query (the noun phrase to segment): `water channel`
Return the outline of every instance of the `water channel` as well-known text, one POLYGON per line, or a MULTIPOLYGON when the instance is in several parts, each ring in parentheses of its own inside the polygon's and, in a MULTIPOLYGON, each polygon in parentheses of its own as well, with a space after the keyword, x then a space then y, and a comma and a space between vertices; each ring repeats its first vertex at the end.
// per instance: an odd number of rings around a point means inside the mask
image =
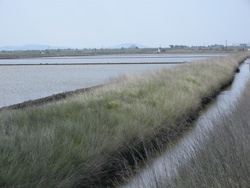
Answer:
POLYGON ((225 115, 229 113, 235 105, 241 95, 241 93, 250 77, 250 59, 247 59, 240 67, 240 72, 235 74, 235 78, 232 85, 228 88, 220 93, 213 103, 206 108, 202 114, 198 119, 195 124, 193 128, 176 143, 164 153, 163 153, 158 157, 154 159, 141 169, 139 171, 132 179, 128 179, 126 184, 118 187, 123 188, 133 188, 137 187, 150 188, 155 187, 155 181, 161 182, 161 180, 165 180, 177 175, 177 168, 185 164, 194 154, 198 148, 202 147, 202 144, 208 141, 208 133, 212 131, 214 122, 218 121, 220 115, 225 115), (199 141, 197 144, 197 140, 199 141))

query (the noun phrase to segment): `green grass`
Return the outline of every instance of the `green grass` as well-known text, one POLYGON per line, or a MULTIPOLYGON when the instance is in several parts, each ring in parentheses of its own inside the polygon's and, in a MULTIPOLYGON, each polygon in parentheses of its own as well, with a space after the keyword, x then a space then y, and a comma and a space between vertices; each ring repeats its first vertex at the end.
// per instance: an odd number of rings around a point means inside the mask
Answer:
MULTIPOLYGON (((128 49, 130 48, 112 49, 106 48, 104 49, 57 49, 37 50, 15 51, 0 51, 0 59, 15 59, 26 58, 45 57, 49 57, 78 56, 109 55, 113 55, 122 54, 126 55, 137 54, 156 54, 158 49, 159 48, 150 48, 128 49)), ((191 49, 176 49, 164 48, 165 52, 162 52, 162 54, 166 53, 171 54, 199 54, 206 53, 204 54, 211 53, 236 53, 243 50, 238 47, 233 47, 231 48, 226 50, 214 49, 205 49, 201 50, 191 49)))
MULTIPOLYGON (((250 81, 249 81, 241 98, 236 107, 232 107, 230 113, 224 116, 220 115, 218 117, 218 122, 214 124, 215 130, 212 129, 209 140, 202 148, 199 148, 194 156, 185 164, 177 169, 178 177, 176 177, 170 182, 155 182, 153 187, 161 188, 162 187, 177 188, 181 187, 186 188, 199 188, 203 187, 220 188, 228 187, 234 188, 249 187, 250 177, 250 115, 249 117, 250 109, 250 81)), ((198 144, 199 139, 195 140, 198 144)))
POLYGON ((119 169, 119 160, 126 158, 126 151, 131 152, 140 151, 140 145, 147 140, 152 141, 156 139, 155 135, 162 133, 168 138, 168 133, 181 131, 186 123, 202 106, 202 102, 219 92, 221 87, 230 82, 240 62, 245 59, 248 54, 238 54, 226 57, 221 57, 190 63, 170 69, 163 70, 149 74, 126 76, 113 84, 51 104, 12 111, 4 111, 0 113, 0 187, 96 187, 110 183, 111 178, 119 169))
POLYGON ((125 48, 123 49, 64 49, 36 50, 16 51, 0 51, 0 59, 14 59, 25 58, 46 57, 58 57, 63 56, 79 56, 100 55, 106 55, 127 54, 152 54, 156 52, 158 48, 151 48, 133 49, 129 49, 125 48))

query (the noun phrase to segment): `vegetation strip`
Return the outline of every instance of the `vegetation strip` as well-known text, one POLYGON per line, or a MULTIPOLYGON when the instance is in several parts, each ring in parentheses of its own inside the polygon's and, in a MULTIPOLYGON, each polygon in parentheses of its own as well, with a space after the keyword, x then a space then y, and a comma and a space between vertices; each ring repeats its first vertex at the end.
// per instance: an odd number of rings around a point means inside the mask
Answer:
MULTIPOLYGON (((109 55, 130 55, 134 54, 143 55, 151 55, 158 54, 158 49, 156 48, 143 48, 139 49, 81 49, 83 50, 70 49, 62 50, 64 49, 52 50, 54 49, 46 50, 39 50, 17 51, 0 51, 0 59, 21 59, 26 58, 47 57, 79 57, 83 56, 88 57, 88 56, 109 55)), ((243 50, 244 49, 240 49, 234 48, 236 49, 216 50, 195 50, 175 49, 165 49, 166 51, 159 54, 198 54, 207 54, 212 53, 210 54, 226 53, 226 54, 238 52, 243 50)))
POLYGON ((0 111, 7 110, 13 110, 25 108, 33 106, 41 105, 46 104, 53 102, 55 102, 66 98, 74 95, 89 91, 95 89, 96 89, 103 86, 104 85, 96 85, 98 86, 88 87, 90 88, 77 89, 77 90, 60 93, 45 97, 33 100, 31 100, 16 104, 3 107, 0 108, 0 111))
MULTIPOLYGON (((249 80, 237 106, 232 106, 229 115, 218 115, 218 122, 214 123, 215 130, 211 130, 209 141, 201 148, 199 152, 197 151, 190 161, 185 165, 180 167, 176 172, 180 175, 169 182, 164 181, 158 182, 154 182, 150 188, 159 188, 163 187, 176 188, 182 187, 183 188, 218 187, 249 187, 250 177, 250 149, 249 145, 250 141, 250 118, 249 114, 250 110, 250 82, 249 80)), ((194 141, 197 143, 201 140, 198 139, 194 141)))
POLYGON ((55 65, 128 65, 145 64, 181 64, 186 62, 144 62, 132 63, 128 63, 124 62, 126 63, 51 63, 35 64, 0 64, 0 66, 38 66, 55 65))
POLYGON ((226 57, 221 57, 189 63, 170 69, 163 70, 150 74, 124 77, 117 83, 98 88, 55 103, 15 111, 5 110, 0 113, 0 187, 104 187, 111 184, 114 177, 119 177, 124 163, 133 164, 135 158, 144 158, 149 146, 156 147, 158 142, 176 137, 189 123, 190 119, 196 116, 203 103, 220 91, 221 87, 231 82, 235 71, 239 65, 249 54, 238 54, 226 57))

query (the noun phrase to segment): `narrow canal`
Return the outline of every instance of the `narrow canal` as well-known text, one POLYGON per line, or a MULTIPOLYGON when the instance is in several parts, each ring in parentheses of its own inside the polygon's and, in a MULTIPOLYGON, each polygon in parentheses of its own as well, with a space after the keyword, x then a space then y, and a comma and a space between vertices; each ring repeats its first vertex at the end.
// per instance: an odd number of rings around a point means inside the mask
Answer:
POLYGON ((127 181, 124 185, 118 186, 121 188, 133 188, 137 187, 150 188, 155 186, 155 182, 161 182, 161 180, 172 179, 170 178, 177 175, 177 168, 185 164, 193 156, 197 149, 202 148, 202 145, 209 140, 209 134, 213 128, 214 121, 218 121, 220 115, 226 115, 230 112, 237 102, 246 84, 250 77, 250 59, 247 59, 240 67, 240 72, 235 74, 235 77, 231 87, 227 88, 226 90, 222 91, 212 104, 207 107, 202 114, 197 120, 193 128, 188 132, 176 143, 166 151, 158 157, 154 159, 141 169, 139 169, 137 175, 127 180, 127 181))

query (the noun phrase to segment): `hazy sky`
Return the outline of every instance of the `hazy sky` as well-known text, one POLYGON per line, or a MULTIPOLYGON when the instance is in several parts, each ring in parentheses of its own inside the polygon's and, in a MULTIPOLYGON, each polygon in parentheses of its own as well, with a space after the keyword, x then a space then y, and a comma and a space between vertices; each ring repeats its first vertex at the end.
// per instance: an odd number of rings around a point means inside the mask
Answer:
POLYGON ((227 39, 228 44, 237 43, 250 43, 250 0, 0 0, 0 46, 34 44, 43 44, 53 46, 63 46, 79 48, 91 47, 109 47, 124 43, 138 43, 153 47, 161 46, 166 48, 170 44, 199 45, 220 44, 225 44, 227 39))

